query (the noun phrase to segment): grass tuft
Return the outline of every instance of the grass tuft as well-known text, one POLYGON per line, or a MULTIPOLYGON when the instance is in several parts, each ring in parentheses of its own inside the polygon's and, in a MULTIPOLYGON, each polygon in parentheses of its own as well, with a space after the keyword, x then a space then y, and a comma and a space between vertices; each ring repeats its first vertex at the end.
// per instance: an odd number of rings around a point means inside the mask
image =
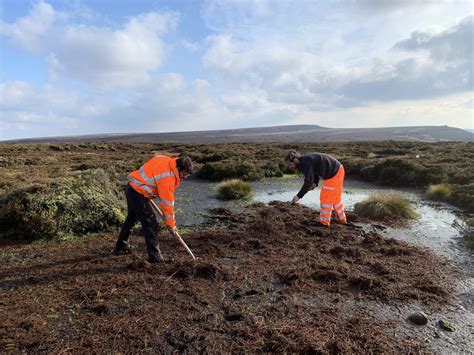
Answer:
POLYGON ((426 193, 427 197, 432 200, 439 201, 447 201, 451 198, 453 191, 451 187, 449 185, 445 184, 438 184, 436 185, 430 185, 427 190, 426 193))
POLYGON ((218 198, 225 200, 232 200, 249 198, 251 196, 252 192, 250 184, 244 181, 237 179, 232 179, 219 183, 217 186, 218 198))
POLYGON ((393 193, 379 193, 373 195, 361 202, 355 204, 354 209, 357 214, 361 216, 376 219, 392 218, 415 219, 419 217, 418 213, 414 209, 410 202, 406 198, 399 194, 393 193))

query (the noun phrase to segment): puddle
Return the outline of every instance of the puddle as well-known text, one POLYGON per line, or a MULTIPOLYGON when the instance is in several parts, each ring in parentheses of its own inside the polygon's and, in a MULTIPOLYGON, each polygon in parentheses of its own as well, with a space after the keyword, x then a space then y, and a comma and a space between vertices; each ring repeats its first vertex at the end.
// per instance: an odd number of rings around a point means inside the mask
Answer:
POLYGON ((224 208, 240 209, 245 207, 252 200, 244 201, 224 201, 217 199, 215 187, 218 184, 198 179, 188 179, 181 182, 180 188, 176 192, 176 199, 175 210, 177 225, 180 226, 190 226, 199 224, 205 221, 208 209, 223 207, 224 208))

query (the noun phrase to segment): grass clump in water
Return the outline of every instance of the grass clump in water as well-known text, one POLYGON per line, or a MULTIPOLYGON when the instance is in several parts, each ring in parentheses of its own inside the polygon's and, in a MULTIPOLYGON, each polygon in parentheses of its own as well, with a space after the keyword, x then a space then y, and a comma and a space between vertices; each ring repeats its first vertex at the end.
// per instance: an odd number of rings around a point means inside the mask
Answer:
POLYGON ((453 191, 451 187, 449 185, 445 184, 438 184, 436 185, 430 185, 427 190, 426 193, 427 197, 432 200, 439 201, 447 201, 451 198, 453 191))
POLYGON ((252 192, 250 184, 244 181, 237 179, 232 179, 219 183, 217 186, 218 198, 225 200, 232 200, 249 198, 251 196, 252 192))
POLYGON ((361 202, 355 204, 354 209, 355 213, 361 216, 380 220, 388 218, 417 219, 419 216, 411 204, 406 198, 399 194, 393 193, 379 193, 373 195, 361 202))

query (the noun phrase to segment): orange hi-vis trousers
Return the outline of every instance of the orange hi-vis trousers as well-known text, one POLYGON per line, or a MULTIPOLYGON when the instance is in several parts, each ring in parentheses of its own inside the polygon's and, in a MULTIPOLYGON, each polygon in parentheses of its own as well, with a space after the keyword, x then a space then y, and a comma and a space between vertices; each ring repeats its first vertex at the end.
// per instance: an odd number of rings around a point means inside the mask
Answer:
POLYGON ((321 206, 320 213, 320 222, 325 225, 329 226, 331 221, 331 217, 333 209, 336 211, 337 219, 338 223, 347 223, 347 221, 342 200, 343 184, 345 175, 345 171, 342 165, 341 165, 337 173, 333 178, 325 180, 323 182, 320 195, 320 202, 321 206))

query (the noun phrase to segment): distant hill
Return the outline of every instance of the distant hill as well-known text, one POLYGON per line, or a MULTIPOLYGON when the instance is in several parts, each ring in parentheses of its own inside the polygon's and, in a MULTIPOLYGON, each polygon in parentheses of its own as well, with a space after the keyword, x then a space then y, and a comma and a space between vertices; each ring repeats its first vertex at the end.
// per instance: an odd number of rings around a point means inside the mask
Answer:
POLYGON ((37 138, 5 141, 2 143, 30 143, 92 141, 123 141, 146 142, 266 142, 306 142, 329 141, 378 141, 383 140, 435 142, 446 141, 463 141, 470 142, 474 141, 474 134, 462 129, 445 126, 386 127, 380 128, 327 128, 316 125, 290 125, 286 126, 280 126, 236 129, 201 131, 153 133, 106 134, 37 138))
POLYGON ((464 129, 467 131, 471 133, 474 133, 474 129, 464 129))

